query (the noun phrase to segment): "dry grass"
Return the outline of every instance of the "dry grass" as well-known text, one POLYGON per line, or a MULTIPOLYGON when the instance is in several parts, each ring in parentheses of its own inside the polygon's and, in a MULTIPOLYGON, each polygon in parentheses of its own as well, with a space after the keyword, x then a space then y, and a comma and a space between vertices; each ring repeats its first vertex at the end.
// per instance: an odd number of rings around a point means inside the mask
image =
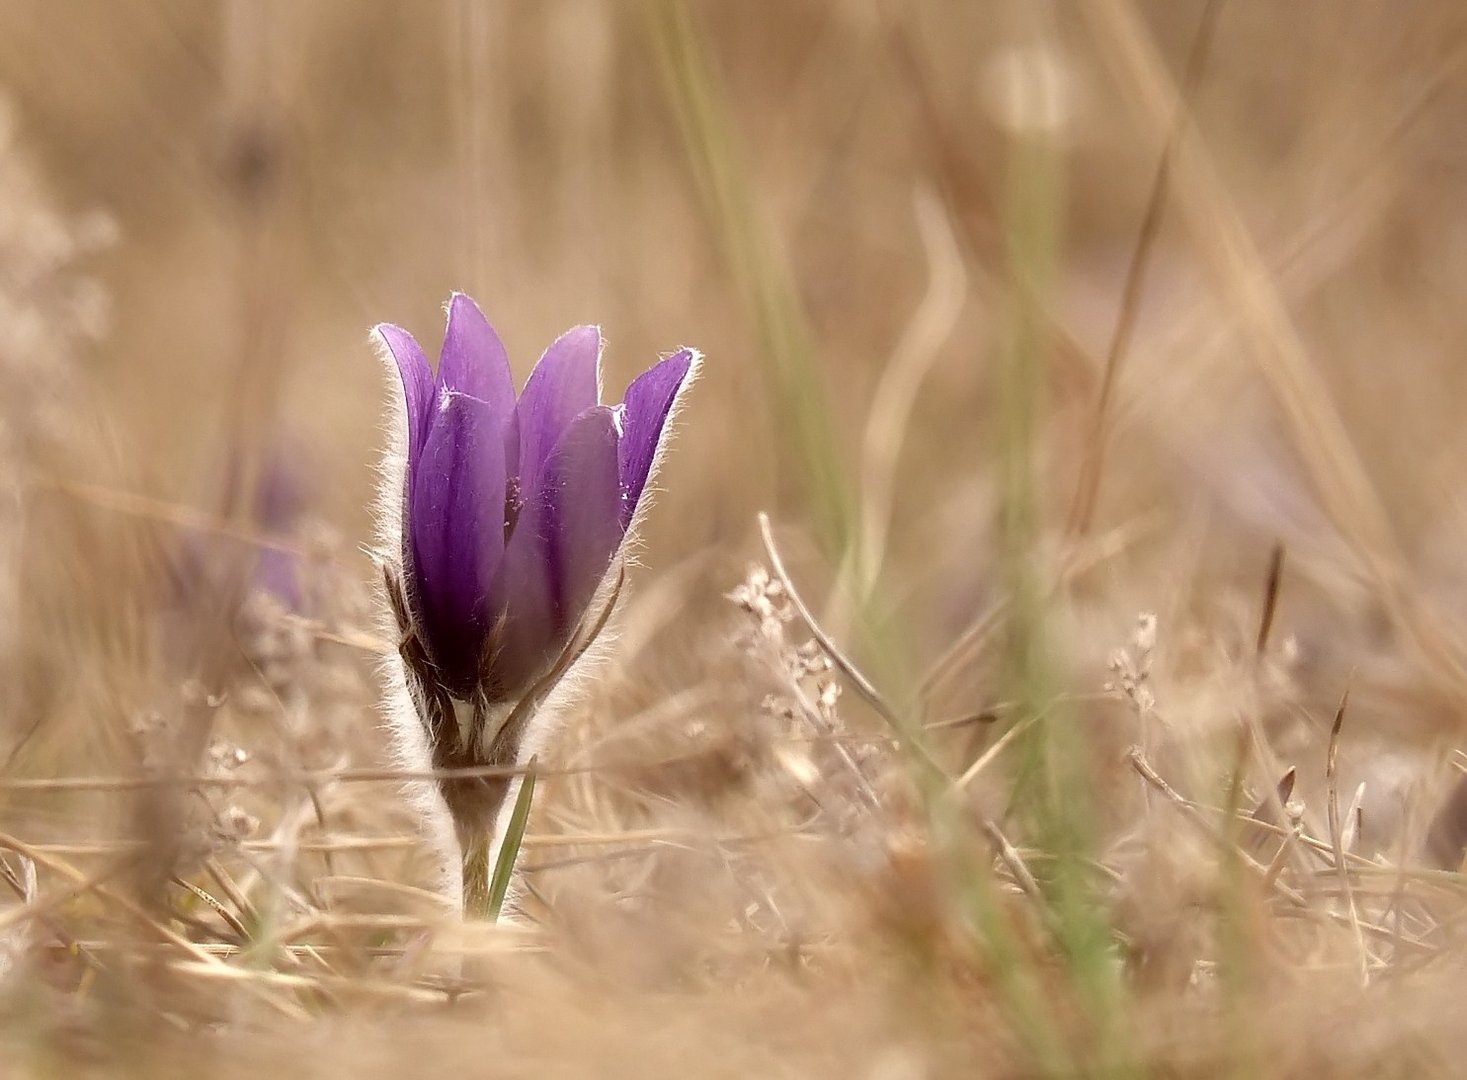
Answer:
POLYGON ((1456 1075, 1467 1046, 1455 1009, 1464 985, 1467 648, 1464 465, 1467 26, 1458 5, 1189 0, 763 3, 729 0, 113 5, 16 0, 0 16, 0 897, 0 1058, 4 1075, 625 1075, 629 1076, 1456 1075), (514 920, 464 926, 428 888, 430 862, 379 725, 369 512, 385 392, 365 328, 388 319, 425 332, 451 288, 477 295, 524 373, 539 346, 574 321, 604 325, 613 392, 657 353, 691 343, 708 354, 623 603, 613 655, 540 768, 514 920), (259 587, 284 568, 297 584, 285 598, 259 587))

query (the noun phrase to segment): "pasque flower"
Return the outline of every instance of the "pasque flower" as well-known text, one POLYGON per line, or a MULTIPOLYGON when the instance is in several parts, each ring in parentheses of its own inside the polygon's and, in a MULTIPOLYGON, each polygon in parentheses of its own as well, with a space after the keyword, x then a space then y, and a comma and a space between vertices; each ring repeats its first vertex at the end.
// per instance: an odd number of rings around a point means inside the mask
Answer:
MULTIPOLYGON (((523 764, 544 740, 546 705, 603 626, 621 585, 621 551, 639 513, 674 410, 700 359, 694 350, 683 349, 661 360, 633 381, 620 405, 600 404, 601 335, 596 326, 573 327, 549 346, 517 396, 506 349, 472 298, 456 293, 449 302, 447 327, 436 373, 411 333, 386 323, 374 329, 395 365, 402 389, 399 447, 384 469, 384 571, 413 716, 398 718, 400 742, 414 758, 424 753, 438 769, 523 764)), ((446 779, 437 788, 449 812, 465 867, 484 863, 493 853, 496 816, 505 808, 510 782, 491 776, 446 779)), ((460 879, 458 889, 470 893, 482 883, 460 879)))

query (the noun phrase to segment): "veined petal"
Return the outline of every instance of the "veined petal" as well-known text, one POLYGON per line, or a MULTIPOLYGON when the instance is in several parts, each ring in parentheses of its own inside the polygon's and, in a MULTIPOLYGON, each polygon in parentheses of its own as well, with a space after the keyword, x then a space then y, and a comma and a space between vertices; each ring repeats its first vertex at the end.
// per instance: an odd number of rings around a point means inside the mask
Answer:
POLYGON ((578 625, 586 608, 605 575, 624 534, 619 521, 620 493, 618 467, 619 429, 612 408, 596 405, 574 420, 550 457, 540 488, 542 500, 552 508, 554 543, 551 550, 551 579, 556 591, 556 604, 568 631, 578 625))
POLYGON ((467 395, 483 402, 500 421, 514 409, 515 399, 514 385, 508 356, 502 341, 473 299, 462 293, 453 293, 449 304, 447 324, 440 357, 436 387, 467 395))
POLYGON ((476 683, 487 632, 489 586, 504 550, 505 482, 503 428, 490 405, 476 398, 446 390, 440 392, 416 473, 410 508, 410 532, 413 550, 412 570, 424 645, 446 689, 466 699, 476 683))
POLYGON ((572 422, 587 409, 598 404, 598 369, 601 346, 600 329, 594 326, 578 326, 566 332, 549 346, 531 373, 517 407, 519 434, 519 475, 521 492, 528 493, 533 489, 550 456, 572 422))
POLYGON ((433 375, 427 357, 412 335, 400 327, 386 323, 375 326, 374 331, 387 346, 397 366, 404 393, 408 430, 407 454, 409 478, 415 461, 421 452, 428 427, 429 413, 433 406, 433 375))
POLYGON ((683 349, 658 363, 629 384, 624 400, 623 432, 619 448, 619 470, 624 497, 621 508, 620 525, 624 529, 629 526, 654 465, 665 426, 678 394, 686 383, 693 368, 695 353, 690 349, 683 349))
POLYGON ((508 694, 522 688, 552 662, 578 627, 623 537, 618 511, 621 502, 617 452, 618 432, 612 408, 594 405, 573 419, 549 457, 534 489, 530 491, 508 544, 491 592, 491 608, 503 622, 494 670, 502 693, 508 694))

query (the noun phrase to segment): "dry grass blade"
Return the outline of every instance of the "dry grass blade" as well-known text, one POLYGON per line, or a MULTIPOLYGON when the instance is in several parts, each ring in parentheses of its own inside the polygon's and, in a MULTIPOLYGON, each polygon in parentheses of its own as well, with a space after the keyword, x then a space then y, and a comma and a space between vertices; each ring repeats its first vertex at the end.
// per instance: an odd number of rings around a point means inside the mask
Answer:
MULTIPOLYGON (((126 776, 28 777, 0 778, 0 791, 64 794, 84 792, 127 792, 171 787, 208 789, 293 788, 307 789, 328 784, 399 784, 406 781, 493 777, 514 779, 527 775, 527 766, 472 766, 429 770, 417 770, 370 768, 297 771, 281 768, 260 776, 198 774, 185 776, 152 775, 126 776)), ((697 755, 674 755, 659 761, 634 763, 614 762, 537 769, 538 777, 566 777, 634 769, 638 770, 678 766, 697 755)))
POLYGON ((1006 748, 1021 737, 1023 733, 1040 720, 1043 716, 1043 712, 1034 712, 1014 724, 1007 730, 972 763, 954 783, 955 789, 961 789, 967 786, 1006 748))
POLYGON ((1358 918, 1358 914, 1344 914, 1330 910, 1322 911, 1312 906, 1303 894, 1280 880, 1277 875, 1246 852, 1230 844, 1226 836, 1209 822, 1195 804, 1185 798, 1167 783, 1152 767, 1139 747, 1133 747, 1128 753, 1128 759, 1139 775, 1162 794, 1209 840, 1245 866, 1271 892, 1287 901, 1292 908, 1341 924, 1381 940, 1390 941, 1395 937, 1389 929, 1358 918))
MULTIPOLYGON (((1261 659, 1265 654, 1268 645, 1276 614, 1284 564, 1285 548, 1282 543, 1275 543, 1271 551, 1268 571, 1265 582, 1264 598, 1260 613, 1259 626, 1255 641, 1255 657, 1261 659)), ((1287 801, 1286 797, 1281 801, 1287 801)))
POLYGON ((21 866, 21 871, 18 875, 10 865, 9 861, 0 854, 0 875, 23 903, 30 903, 35 899, 37 888, 37 878, 34 860, 22 853, 14 853, 21 866))
POLYGON ((1103 476, 1109 414, 1115 386, 1136 326, 1149 260, 1159 234, 1174 164, 1193 102, 1201 83, 1225 0, 1208 0, 1201 15, 1186 64, 1173 118, 1155 172, 1122 289, 1120 307, 1102 371, 1100 386, 1091 416, 1076 492, 1071 507, 1067 531, 1082 536, 1090 532, 1103 476))
POLYGON ((242 944, 249 944, 250 934, 242 922, 222 903, 202 888, 175 875, 172 881, 206 904, 225 922, 242 944))
POLYGON ((861 696, 895 731, 902 732, 904 724, 874 686, 824 631, 794 585, 773 538, 771 523, 768 515, 761 512, 758 517, 762 541, 773 572, 784 588, 801 619, 824 651, 861 696))
POLYGON ((132 492, 40 473, 33 473, 27 480, 35 488, 55 491, 119 513, 192 531, 239 541, 261 549, 299 556, 306 554, 299 543, 289 538, 270 534, 232 520, 224 520, 214 513, 132 492))
MULTIPOLYGON (((771 523, 767 514, 761 512, 758 518, 763 544, 773 572, 781 584, 800 618, 834 665, 850 682, 856 691, 876 712, 902 744, 922 765, 930 776, 945 777, 941 767, 930 755, 918 732, 913 732, 867 678, 824 630, 802 598, 787 570, 773 538, 771 523)), ((849 766, 859 774, 859 768, 852 761, 849 766)), ((862 783, 869 788, 869 782, 862 777, 862 783)))
MULTIPOLYGON (((1176 791, 1151 765, 1141 747, 1133 746, 1126 755, 1133 768, 1146 782, 1158 791, 1183 813, 1184 817, 1200 830, 1203 835, 1238 858, 1264 881, 1270 880, 1267 869, 1245 852, 1231 846, 1226 837, 1209 822, 1196 805, 1176 791)), ((1271 884, 1273 890, 1296 906, 1303 907, 1308 905, 1300 893, 1275 879, 1271 884)))
POLYGON ((1302 824, 1295 824, 1283 838, 1273 858, 1268 865, 1263 881, 1266 888, 1273 889, 1280 875, 1291 860, 1303 831, 1302 824))
MULTIPOLYGON (((127 861, 119 861, 97 874, 87 876, 64 862, 49 857, 13 837, 0 835, 0 846, 24 855, 40 865, 61 873, 73 882, 72 886, 56 894, 40 896, 20 907, 0 915, 0 932, 27 920, 45 917, 76 898, 92 893, 127 916, 151 935, 193 959, 182 963, 193 963, 211 967, 224 967, 222 961, 158 921, 129 898, 105 884, 128 869, 127 861)), ((282 1015, 304 1020, 306 1014, 296 1003, 264 993, 261 997, 282 1015)))
POLYGON ((882 374, 869 411, 862 447, 861 486, 861 533, 856 549, 860 561, 854 590, 858 598, 870 595, 884 562, 900 454, 919 391, 961 314, 967 285, 962 258, 943 207, 933 195, 919 189, 913 201, 929 272, 927 290, 882 374))
POLYGON ((1287 806, 1293 794, 1297 780, 1297 768, 1291 765, 1274 786, 1270 795, 1260 799, 1248 816, 1255 821, 1268 821, 1279 825, 1278 810, 1287 806))
POLYGON ((1364 819, 1364 807, 1367 785, 1365 781, 1361 781, 1358 785, 1344 816, 1341 841, 1341 848, 1347 854, 1355 854, 1355 849, 1358 844, 1364 819))
MULTIPOLYGON (((446 992, 354 976, 299 975, 256 968, 243 968, 224 964, 211 957, 214 963, 180 960, 171 961, 168 966, 173 972, 205 981, 221 981, 240 984, 261 991, 275 990, 329 992, 346 1001, 356 998, 426 1004, 442 1004, 447 996, 446 992)), ((309 1014, 301 1012, 297 1019, 309 1020, 309 1014)), ((269 1001, 282 1000, 276 995, 271 995, 269 1001)))
POLYGON ((1332 855, 1341 893, 1346 903, 1348 914, 1357 937, 1361 984, 1366 985, 1369 980, 1368 952, 1365 945, 1350 873, 1345 859, 1347 847, 1345 843, 1341 820, 1338 787, 1338 749, 1349 700, 1348 686, 1342 695, 1331 726, 1327 755, 1326 771, 1327 793, 1327 813, 1332 855))
POLYGON ((1140 747, 1132 747, 1126 754, 1133 768, 1145 781, 1164 795, 1207 839, 1233 857, 1237 858, 1274 892, 1296 907, 1307 908, 1309 903, 1297 889, 1290 888, 1275 875, 1269 876, 1269 867, 1263 866, 1252 855, 1229 844, 1228 839, 1206 819, 1196 805, 1185 798, 1154 769, 1140 747))
POLYGON ((1023 892, 1044 911, 1048 905, 1042 891, 1020 854, 993 819, 984 818, 981 823, 982 830, 993 846, 998 857, 1013 877, 1015 882, 1023 892))

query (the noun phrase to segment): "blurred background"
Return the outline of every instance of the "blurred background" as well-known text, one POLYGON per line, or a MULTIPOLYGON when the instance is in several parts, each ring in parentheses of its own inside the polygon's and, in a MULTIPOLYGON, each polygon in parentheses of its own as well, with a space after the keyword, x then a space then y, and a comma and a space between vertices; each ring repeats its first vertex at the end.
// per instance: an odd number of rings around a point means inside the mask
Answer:
MULTIPOLYGON (((693 344, 707 362, 659 481, 627 632, 634 644, 597 693, 596 732, 678 702, 651 725, 679 752, 742 731, 767 689, 725 654, 731 591, 760 552, 755 513, 769 510, 794 575, 887 691, 931 720, 975 715, 1023 694, 1099 695, 1141 611, 1158 613, 1156 708, 1100 700, 1079 712, 1104 820, 1120 829, 1138 797, 1118 754, 1137 739, 1210 784, 1239 715, 1258 716, 1277 767, 1301 763, 1300 792, 1322 792, 1329 716, 1347 683, 1354 696, 1339 789, 1365 784, 1362 844, 1420 846, 1446 784, 1467 698, 1467 364, 1467 12, 1450 0, 1402 5, 1199 0, 913 2, 909 0, 532 0, 89 3, 7 0, 0 8, 0 458, 9 488, 0 517, 0 671, 7 675, 0 755, 12 777, 117 776, 149 760, 148 733, 169 732, 165 756, 184 772, 230 767, 231 754, 318 766, 382 762, 373 713, 372 509, 389 384, 367 337, 377 321, 405 325, 434 353, 449 292, 472 293, 503 336, 521 380, 546 344, 572 323, 603 326, 609 398, 659 355, 693 344), (994 606, 1033 593, 1036 628, 1015 617, 988 635, 994 606), (1262 691, 1250 680, 1255 641, 1279 666, 1262 691), (1281 548, 1285 570, 1269 626, 1268 566, 1281 548)), ((12 829, 59 845, 119 829, 134 840, 194 811, 163 799, 11 790, 12 829)), ((209 844, 235 844, 323 807, 268 798, 207 807, 209 844)), ((317 824, 408 831, 409 813, 349 790, 317 824)), ((695 794, 716 824, 722 780, 698 772, 658 786, 642 825, 695 794)), ((574 832, 606 809, 586 789, 546 808, 545 832, 574 832)), ((422 880, 407 842, 340 877, 422 880)), ((959 772, 996 739, 967 727, 938 748, 959 772)), ((1462 851, 1449 834, 1437 860, 1455 870, 1462 851)))

